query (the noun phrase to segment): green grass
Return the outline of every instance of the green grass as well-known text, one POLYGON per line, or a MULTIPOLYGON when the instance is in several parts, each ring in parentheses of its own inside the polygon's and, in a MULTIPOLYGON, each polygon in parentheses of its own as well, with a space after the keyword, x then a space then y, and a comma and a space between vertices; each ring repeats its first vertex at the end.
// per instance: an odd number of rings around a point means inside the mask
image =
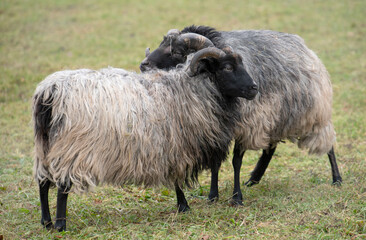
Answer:
MULTIPOLYGON (((276 1, 193 1, 179 0, 173 1, 151 0, 138 1, 124 0, 94 1, 1 0, 0 5, 0 235, 7 239, 241 239, 366 239, 366 42, 366 1, 302 1, 298 0, 276 1), (344 182, 341 188, 331 186, 331 173, 327 157, 310 156, 289 143, 280 145, 269 168, 260 184, 251 188, 243 188, 244 207, 230 207, 228 203, 231 197, 233 182, 233 173, 230 161, 225 162, 220 172, 220 200, 211 206, 205 201, 209 190, 209 173, 202 173, 199 187, 185 190, 192 211, 186 214, 177 214, 175 192, 167 189, 145 189, 131 186, 121 189, 109 187, 99 187, 92 193, 81 196, 70 194, 68 206, 68 231, 61 233, 45 231, 40 224, 40 205, 38 197, 38 187, 32 177, 32 165, 33 145, 30 100, 37 83, 52 72, 63 69, 117 67, 138 71, 138 64, 144 57, 144 50, 148 46, 155 50, 163 36, 171 27, 180 29, 191 24, 211 25, 221 30, 244 29, 270 29, 298 34, 304 38, 308 46, 320 56, 331 75, 334 91, 334 103, 333 120, 337 133, 336 153, 344 182)), ((246 181, 260 154, 252 151, 245 154, 242 170, 242 182, 246 181)), ((56 192, 53 188, 50 192, 51 213, 54 218, 56 192)))

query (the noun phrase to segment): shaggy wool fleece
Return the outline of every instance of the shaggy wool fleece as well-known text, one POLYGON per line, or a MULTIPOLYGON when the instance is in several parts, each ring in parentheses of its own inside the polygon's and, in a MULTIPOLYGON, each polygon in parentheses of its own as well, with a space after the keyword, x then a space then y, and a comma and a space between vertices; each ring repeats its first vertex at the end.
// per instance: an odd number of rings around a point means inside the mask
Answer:
POLYGON ((154 186, 165 185, 169 187, 176 183, 180 184, 190 178, 194 179, 194 173, 211 167, 210 156, 213 154, 221 156, 224 161, 231 140, 234 135, 234 124, 238 118, 234 111, 227 112, 220 103, 222 97, 215 85, 203 74, 190 79, 185 71, 175 70, 169 72, 161 71, 145 74, 139 74, 115 68, 108 68, 97 71, 85 69, 70 71, 60 71, 49 76, 37 86, 33 99, 33 119, 35 126, 35 153, 34 172, 36 180, 41 182, 47 179, 59 186, 72 184, 74 192, 86 192, 89 188, 103 183, 117 185, 132 183, 139 185, 154 186))
POLYGON ((224 45, 229 45, 242 56, 244 65, 250 75, 257 83, 259 87, 259 95, 252 101, 241 100, 242 121, 237 129, 236 138, 245 149, 266 149, 271 144, 273 145, 284 139, 288 139, 297 143, 300 148, 308 149, 311 154, 320 154, 328 153, 335 141, 335 131, 331 120, 332 110, 332 88, 328 72, 321 61, 311 49, 307 48, 302 38, 296 35, 271 31, 256 31, 242 31, 222 32, 222 36, 225 41, 224 45))

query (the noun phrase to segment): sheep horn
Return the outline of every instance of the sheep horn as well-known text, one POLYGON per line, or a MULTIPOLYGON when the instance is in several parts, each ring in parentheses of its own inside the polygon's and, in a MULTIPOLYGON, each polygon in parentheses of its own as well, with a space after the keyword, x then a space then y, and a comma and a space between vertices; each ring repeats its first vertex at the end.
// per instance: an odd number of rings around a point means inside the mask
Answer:
POLYGON ((179 35, 180 33, 181 32, 177 29, 170 29, 167 34, 167 36, 174 35, 179 35))
POLYGON ((193 49, 197 51, 198 50, 209 47, 213 47, 214 45, 209 39, 199 34, 193 33, 184 33, 186 34, 181 34, 177 39, 177 45, 184 45, 188 47, 188 49, 193 49))
POLYGON ((224 46, 226 47, 222 48, 223 51, 228 54, 232 54, 234 51, 232 47, 230 46, 224 46))
POLYGON ((190 69, 191 73, 193 76, 197 73, 199 65, 200 60, 210 58, 214 58, 216 59, 222 57, 226 55, 224 51, 215 47, 208 47, 210 48, 205 48, 201 50, 198 51, 193 57, 190 64, 190 69))
POLYGON ((145 57, 148 57, 150 54, 150 49, 148 46, 145 51, 145 57))

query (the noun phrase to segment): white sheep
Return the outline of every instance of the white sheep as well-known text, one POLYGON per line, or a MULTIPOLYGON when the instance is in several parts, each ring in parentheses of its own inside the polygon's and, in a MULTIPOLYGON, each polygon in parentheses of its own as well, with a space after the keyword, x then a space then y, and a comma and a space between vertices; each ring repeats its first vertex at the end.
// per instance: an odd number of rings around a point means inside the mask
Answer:
POLYGON ((235 124, 239 121, 238 97, 253 99, 257 92, 256 84, 245 72, 240 56, 224 52, 216 48, 208 48, 194 54, 191 62, 180 69, 139 74, 120 69, 110 68, 97 71, 85 69, 70 71, 61 71, 50 75, 38 85, 33 98, 33 115, 35 138, 35 151, 34 174, 39 184, 42 215, 41 223, 47 228, 53 227, 48 202, 48 191, 50 186, 54 184, 58 187, 57 206, 55 228, 61 231, 66 229, 66 206, 68 193, 72 187, 73 192, 82 193, 99 184, 108 184, 120 186, 132 183, 138 185, 175 187, 177 195, 179 211, 185 211, 189 209, 187 202, 180 188, 184 182, 188 184, 196 182, 198 173, 225 159, 230 142, 234 135, 235 124))

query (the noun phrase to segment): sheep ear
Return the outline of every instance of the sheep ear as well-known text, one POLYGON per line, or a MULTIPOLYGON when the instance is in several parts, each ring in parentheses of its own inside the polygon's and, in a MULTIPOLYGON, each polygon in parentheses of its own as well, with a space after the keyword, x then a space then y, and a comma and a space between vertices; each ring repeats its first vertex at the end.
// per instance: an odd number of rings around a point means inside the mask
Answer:
POLYGON ((145 57, 148 57, 150 54, 150 49, 148 46, 145 51, 145 57))
POLYGON ((214 74, 216 70, 218 67, 218 59, 214 58, 209 58, 207 59, 202 59, 200 62, 199 68, 199 72, 208 72, 214 74))

